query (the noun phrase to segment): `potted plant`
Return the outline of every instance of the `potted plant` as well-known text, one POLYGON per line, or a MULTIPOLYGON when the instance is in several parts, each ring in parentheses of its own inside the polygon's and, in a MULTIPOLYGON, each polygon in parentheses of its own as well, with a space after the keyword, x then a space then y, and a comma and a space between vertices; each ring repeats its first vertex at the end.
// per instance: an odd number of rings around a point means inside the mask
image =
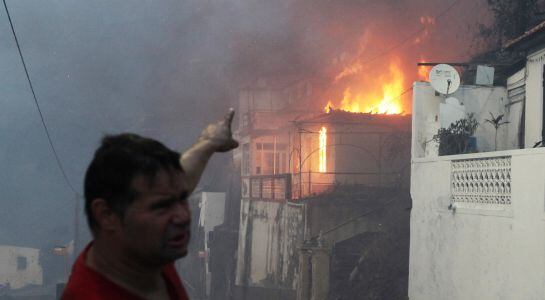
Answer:
POLYGON ((450 155, 466 153, 476 152, 476 140, 474 134, 478 125, 473 113, 470 113, 464 118, 453 123, 447 128, 440 128, 437 134, 431 139, 439 143, 439 155, 450 155))

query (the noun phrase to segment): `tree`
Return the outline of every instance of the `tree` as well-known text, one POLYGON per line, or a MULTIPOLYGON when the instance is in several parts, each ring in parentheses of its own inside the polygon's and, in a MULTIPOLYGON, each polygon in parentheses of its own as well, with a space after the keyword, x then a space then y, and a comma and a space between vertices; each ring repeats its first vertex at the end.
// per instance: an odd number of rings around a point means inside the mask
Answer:
POLYGON ((487 0, 487 4, 493 15, 493 19, 490 25, 480 24, 480 35, 490 40, 493 46, 501 46, 507 41, 515 38, 521 35, 527 30, 533 26, 537 20, 539 13, 539 9, 544 1, 542 0, 487 0))
POLYGON ((490 123, 495 129, 495 146, 494 151, 497 151, 497 138, 498 130, 502 125, 510 123, 511 122, 505 121, 501 121, 505 115, 501 114, 496 117, 490 112, 491 119, 485 119, 485 122, 490 123))

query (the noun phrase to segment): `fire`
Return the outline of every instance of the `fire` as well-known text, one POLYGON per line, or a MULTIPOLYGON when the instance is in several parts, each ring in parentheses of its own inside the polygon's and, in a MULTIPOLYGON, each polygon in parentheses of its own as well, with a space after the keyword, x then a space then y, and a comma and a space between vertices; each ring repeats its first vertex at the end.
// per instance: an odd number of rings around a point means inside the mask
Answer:
POLYGON ((330 113, 333 108, 333 105, 331 101, 328 101, 328 102, 324 108, 324 110, 326 113, 330 113))
MULTIPOLYGON (((382 76, 370 78, 365 78, 364 86, 357 90, 353 88, 349 87, 344 90, 343 98, 340 102, 339 109, 350 112, 380 114, 402 114, 404 110, 403 104, 401 96, 404 91, 404 76, 403 72, 399 67, 397 63, 391 62, 389 69, 389 73, 382 76)), ((328 112, 334 107, 330 100, 324 109, 328 112)))
POLYGON ((327 156, 326 158, 327 151, 326 147, 327 143, 327 131, 326 127, 322 127, 319 133, 319 173, 323 173, 327 172, 327 156))
MULTIPOLYGON (((422 81, 428 81, 429 73, 431 69, 431 67, 429 66, 419 66, 418 69, 418 79, 422 81)), ((426 61, 422 56, 420 59, 421 64, 422 63, 426 62, 426 61)))
POLYGON ((359 62, 351 66, 345 67, 345 68, 341 73, 336 76, 334 81, 336 82, 348 76, 354 75, 359 73, 362 69, 362 66, 359 62))

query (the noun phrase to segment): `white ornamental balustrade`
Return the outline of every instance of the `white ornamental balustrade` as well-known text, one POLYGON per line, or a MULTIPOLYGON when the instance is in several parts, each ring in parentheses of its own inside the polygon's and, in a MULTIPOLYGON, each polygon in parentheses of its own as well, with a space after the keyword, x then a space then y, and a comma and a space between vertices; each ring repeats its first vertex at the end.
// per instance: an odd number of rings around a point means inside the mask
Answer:
POLYGON ((452 161, 451 175, 452 203, 467 204, 502 206, 507 206, 511 205, 511 156, 505 157, 481 158, 452 161))

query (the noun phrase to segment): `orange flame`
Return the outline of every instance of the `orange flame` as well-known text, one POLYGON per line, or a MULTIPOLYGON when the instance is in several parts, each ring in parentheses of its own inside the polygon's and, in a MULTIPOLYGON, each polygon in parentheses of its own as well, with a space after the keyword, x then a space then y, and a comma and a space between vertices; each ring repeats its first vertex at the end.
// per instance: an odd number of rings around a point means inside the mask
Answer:
POLYGON ((341 73, 336 76, 334 81, 336 82, 344 78, 345 77, 357 74, 362 70, 362 66, 359 62, 355 64, 347 67, 345 67, 345 68, 341 73))
POLYGON ((327 143, 327 131, 326 127, 322 127, 319 133, 319 172, 324 174, 327 170, 327 162, 326 151, 327 151, 326 147, 327 143))
MULTIPOLYGON (((422 81, 428 81, 429 75, 429 73, 432 67, 428 66, 419 66, 418 69, 418 79, 422 81)), ((422 63, 426 62, 426 61, 422 56, 420 59, 421 64, 422 63)))
MULTIPOLYGON (((396 63, 390 63, 389 75, 376 78, 367 78, 371 81, 377 82, 365 82, 365 91, 353 93, 353 88, 349 87, 345 89, 342 100, 340 102, 339 109, 350 112, 381 114, 402 114, 404 110, 401 97, 404 87, 404 77, 403 72, 396 63)), ((330 100, 324 109, 327 113, 334 107, 330 100)))
POLYGON ((333 105, 331 101, 328 101, 328 102, 324 108, 324 110, 326 113, 330 113, 331 111, 332 109, 333 111, 333 105))

